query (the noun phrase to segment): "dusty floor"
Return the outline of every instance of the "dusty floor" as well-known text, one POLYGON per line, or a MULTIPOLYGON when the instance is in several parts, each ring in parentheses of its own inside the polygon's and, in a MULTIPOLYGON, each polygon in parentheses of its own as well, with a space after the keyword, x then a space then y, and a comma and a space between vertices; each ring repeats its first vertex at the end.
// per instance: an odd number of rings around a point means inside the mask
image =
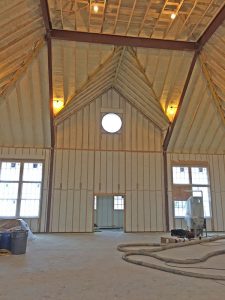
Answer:
MULTIPOLYGON (((29 242, 26 255, 0 256, 0 300, 12 300, 16 299, 27 300, 51 299, 58 300, 110 300, 114 299, 129 300, 181 299, 195 300, 208 299, 213 300, 224 299, 225 291, 225 282, 218 283, 211 280, 203 280, 179 276, 126 263, 121 258, 121 254, 115 249, 119 243, 138 242, 158 242, 161 234, 126 234, 119 232, 106 231, 93 234, 38 234, 36 240, 29 242)), ((218 245, 208 247, 198 246, 182 248, 183 253, 178 250, 170 250, 162 255, 174 257, 197 257, 212 250, 216 250, 218 245)), ((213 258, 206 264, 225 268, 225 256, 213 258)), ((225 246, 224 241, 220 248, 225 246)))

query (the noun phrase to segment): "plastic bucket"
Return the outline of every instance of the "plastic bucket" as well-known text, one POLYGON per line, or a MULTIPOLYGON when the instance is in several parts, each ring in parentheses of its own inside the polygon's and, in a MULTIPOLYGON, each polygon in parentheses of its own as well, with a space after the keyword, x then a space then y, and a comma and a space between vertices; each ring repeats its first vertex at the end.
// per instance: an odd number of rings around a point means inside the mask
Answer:
POLYGON ((26 253, 27 239, 28 235, 28 231, 24 231, 24 230, 22 231, 15 231, 11 233, 11 253, 15 255, 24 254, 26 253))
POLYGON ((4 249, 11 250, 11 233, 9 232, 0 232, 0 249, 4 249))

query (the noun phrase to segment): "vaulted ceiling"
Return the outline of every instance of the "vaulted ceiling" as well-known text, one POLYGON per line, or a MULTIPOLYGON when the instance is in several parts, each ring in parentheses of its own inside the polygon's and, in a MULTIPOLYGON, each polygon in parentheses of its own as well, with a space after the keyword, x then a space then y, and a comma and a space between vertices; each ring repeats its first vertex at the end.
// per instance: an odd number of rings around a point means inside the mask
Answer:
POLYGON ((224 4, 224 0, 165 0, 152 0, 148 1, 144 0, 101 0, 97 1, 87 0, 77 0, 73 1, 67 0, 48 0, 52 24, 54 29, 60 29, 109 34, 150 38, 190 41, 197 41, 217 14, 224 4), (96 13, 94 7, 95 3, 98 3, 98 12, 96 13), (172 14, 176 15, 175 19, 171 19, 172 14))
POLYGON ((11 145, 50 147, 50 122, 52 128, 95 99, 112 87, 140 111, 164 133, 169 127, 167 143, 168 151, 188 153, 225 153, 225 25, 225 0, 173 0, 169 1, 157 0, 123 0, 98 0, 98 13, 94 12, 93 0, 66 0, 5 0, 0 2, 0 105, 1 109, 0 132, 0 145, 5 146, 11 145), (51 122, 49 116, 52 105, 48 106, 51 93, 53 98, 64 99, 65 107, 51 122), (170 107, 179 108, 173 124, 168 118, 170 107), (172 12, 176 15, 175 19, 171 19, 172 12), (51 72, 48 74, 48 64, 51 72), (47 38, 48 52, 46 45, 47 38))

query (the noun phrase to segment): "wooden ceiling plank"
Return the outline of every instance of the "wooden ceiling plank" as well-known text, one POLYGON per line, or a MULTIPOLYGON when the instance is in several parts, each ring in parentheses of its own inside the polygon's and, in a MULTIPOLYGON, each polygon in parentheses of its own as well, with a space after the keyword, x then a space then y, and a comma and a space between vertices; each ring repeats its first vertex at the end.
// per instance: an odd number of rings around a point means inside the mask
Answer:
POLYGON ((117 23, 119 15, 121 4, 122 0, 119 0, 117 8, 116 18, 115 19, 113 28, 112 33, 113 34, 115 34, 116 26, 117 28, 117 23))
POLYGON ((155 32, 156 26, 157 28, 158 23, 164 12, 164 10, 168 4, 169 0, 165 0, 165 2, 159 15, 158 18, 157 18, 152 30, 152 32, 149 37, 151 38, 152 36, 155 32))
POLYGON ((105 13, 108 2, 109 1, 104 0, 104 4, 102 16, 101 21, 100 29, 100 33, 102 33, 105 19, 105 13))
POLYGON ((145 24, 146 19, 148 15, 150 8, 152 4, 152 0, 149 0, 149 1, 145 14, 140 27, 139 30, 138 35, 136 36, 140 36, 143 28, 145 24))

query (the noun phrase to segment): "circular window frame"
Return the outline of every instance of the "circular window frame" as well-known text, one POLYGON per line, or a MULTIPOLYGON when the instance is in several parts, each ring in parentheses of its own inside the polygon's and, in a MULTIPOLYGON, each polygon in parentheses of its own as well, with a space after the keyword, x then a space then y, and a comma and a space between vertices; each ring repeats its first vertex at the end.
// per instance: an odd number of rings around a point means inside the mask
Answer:
POLYGON ((116 134, 120 133, 123 125, 123 121, 121 115, 117 113, 113 112, 106 112, 108 113, 104 113, 101 118, 101 127, 103 132, 107 134, 116 134), (108 116, 106 115, 114 115, 119 118, 118 121, 119 119, 121 123, 119 129, 115 131, 110 131, 104 127, 103 122, 104 117, 108 116))

